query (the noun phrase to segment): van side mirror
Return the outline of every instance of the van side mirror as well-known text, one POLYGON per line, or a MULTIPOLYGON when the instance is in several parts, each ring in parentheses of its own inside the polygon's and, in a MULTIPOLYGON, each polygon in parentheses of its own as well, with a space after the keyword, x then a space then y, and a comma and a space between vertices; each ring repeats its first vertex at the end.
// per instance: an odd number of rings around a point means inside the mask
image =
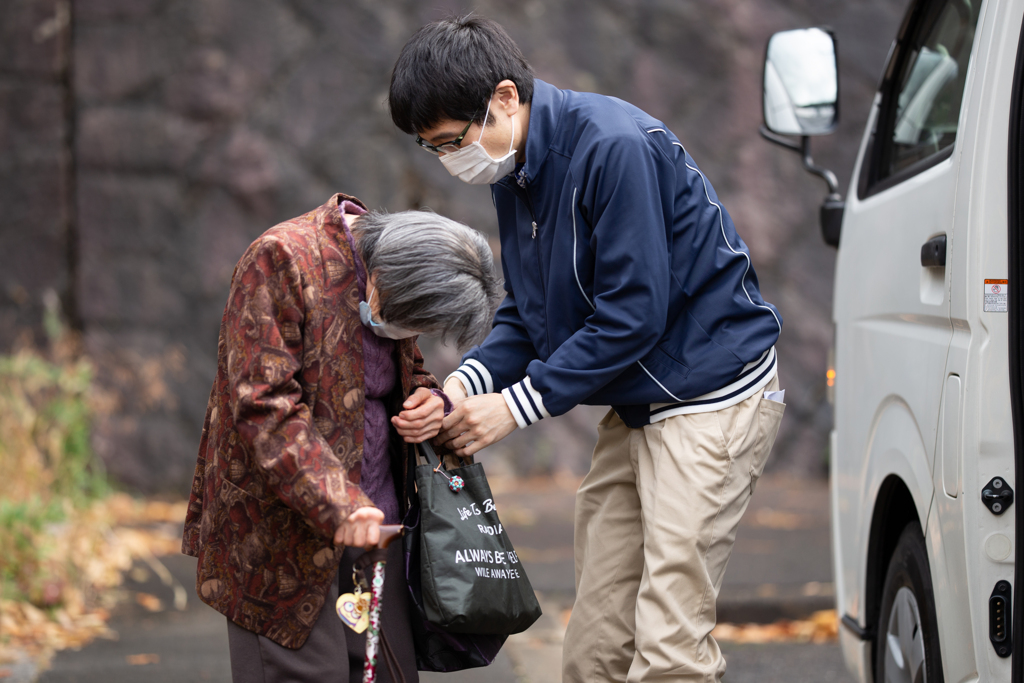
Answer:
POLYGON ((765 124, 770 131, 783 135, 820 135, 832 133, 838 121, 838 74, 835 39, 831 33, 819 28, 808 28, 775 33, 769 40, 766 51, 763 88, 763 108, 765 124))
POLYGON ((769 141, 802 154, 804 167, 807 171, 820 177, 827 183, 829 190, 820 211, 821 230, 825 243, 838 247, 844 202, 838 191, 838 180, 833 172, 815 165, 810 152, 810 136, 830 134, 838 124, 838 71, 836 42, 833 32, 820 28, 808 28, 775 33, 768 41, 763 72, 763 109, 764 121, 759 133, 769 141), (787 135, 801 137, 800 143, 787 139, 787 135))

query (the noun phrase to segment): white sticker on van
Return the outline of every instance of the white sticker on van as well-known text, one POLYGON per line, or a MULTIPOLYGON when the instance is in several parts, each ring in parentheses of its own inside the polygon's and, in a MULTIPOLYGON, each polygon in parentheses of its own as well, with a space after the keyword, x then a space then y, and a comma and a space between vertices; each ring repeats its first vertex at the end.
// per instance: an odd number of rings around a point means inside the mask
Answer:
POLYGON ((1004 279, 985 279, 984 292, 984 312, 1008 312, 1008 280, 1004 279))

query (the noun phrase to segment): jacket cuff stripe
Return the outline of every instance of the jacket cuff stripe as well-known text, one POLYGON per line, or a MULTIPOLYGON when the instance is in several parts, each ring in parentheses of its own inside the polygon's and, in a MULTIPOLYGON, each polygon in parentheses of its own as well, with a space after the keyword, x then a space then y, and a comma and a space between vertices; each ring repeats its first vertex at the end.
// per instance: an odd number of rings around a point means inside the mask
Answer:
POLYGON ((527 392, 523 390, 522 382, 511 386, 512 395, 516 398, 520 405, 528 422, 531 424, 541 419, 536 407, 533 403, 527 392))
POLYGON ((540 418, 549 418, 551 415, 544 405, 542 396, 540 392, 533 388, 531 379, 528 375, 521 383, 526 391, 526 393, 540 418))
POLYGON ((445 383, 447 383, 448 379, 453 378, 460 380, 468 396, 474 396, 480 393, 472 377, 461 369, 460 367, 445 379, 445 383))
POLYGON ((526 414, 526 418, 530 424, 533 424, 541 419, 541 412, 537 410, 537 405, 529 395, 529 392, 524 390, 521 382, 512 385, 512 395, 519 399, 519 403, 522 405, 523 409, 526 414))
POLYGON ((525 414, 519 401, 509 388, 505 388, 501 393, 517 424, 520 429, 527 427, 531 423, 525 418, 525 414))
POLYGON ((494 389, 493 381, 490 373, 486 367, 479 361, 471 358, 466 360, 460 368, 465 372, 470 371, 474 372, 480 380, 480 384, 483 390, 479 393, 493 393, 494 389))

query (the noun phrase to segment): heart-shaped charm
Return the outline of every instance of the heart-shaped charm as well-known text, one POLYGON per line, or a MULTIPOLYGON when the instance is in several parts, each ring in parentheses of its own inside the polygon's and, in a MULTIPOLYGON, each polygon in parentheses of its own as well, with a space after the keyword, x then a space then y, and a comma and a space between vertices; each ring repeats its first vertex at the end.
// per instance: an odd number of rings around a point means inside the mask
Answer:
POLYGON ((340 595, 336 603, 336 611, 342 622, 358 634, 366 630, 369 624, 369 616, 368 612, 369 602, 369 594, 363 594, 357 595, 350 593, 340 595))

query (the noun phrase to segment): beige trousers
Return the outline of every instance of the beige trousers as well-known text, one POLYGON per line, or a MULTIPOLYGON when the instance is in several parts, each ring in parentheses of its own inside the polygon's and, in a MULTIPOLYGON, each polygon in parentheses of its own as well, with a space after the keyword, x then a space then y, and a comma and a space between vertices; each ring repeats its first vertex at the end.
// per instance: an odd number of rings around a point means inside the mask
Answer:
POLYGON ((671 417, 640 429, 628 429, 612 410, 602 419, 591 468, 577 492, 575 518, 576 600, 567 629, 563 649, 563 682, 720 681, 726 666, 719 647, 710 634, 716 622, 716 602, 739 523, 774 442, 785 406, 763 398, 763 391, 778 390, 777 376, 764 390, 734 406, 714 412, 671 417))

